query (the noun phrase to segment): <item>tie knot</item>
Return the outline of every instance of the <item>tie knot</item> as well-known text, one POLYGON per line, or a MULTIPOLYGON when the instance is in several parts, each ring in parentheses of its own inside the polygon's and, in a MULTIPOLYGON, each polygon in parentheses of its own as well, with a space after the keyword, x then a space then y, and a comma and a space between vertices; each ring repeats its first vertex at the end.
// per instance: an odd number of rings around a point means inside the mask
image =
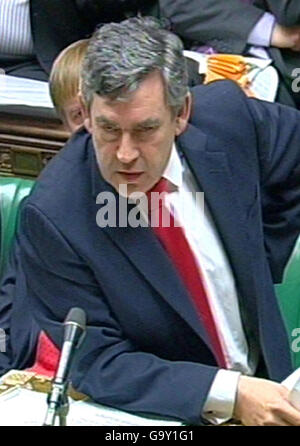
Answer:
POLYGON ((166 192, 166 193, 170 192, 170 182, 165 178, 161 178, 153 187, 153 188, 148 191, 148 195, 149 194, 153 192, 157 192, 159 193, 166 192))
POLYGON ((148 210, 150 214, 157 209, 161 208, 163 204, 164 200, 165 196, 164 198, 165 193, 167 193, 171 191, 171 184, 167 179, 163 178, 162 178, 147 192, 148 206, 148 210))
POLYGON ((175 186, 171 182, 165 178, 161 178, 154 186, 154 187, 147 192, 148 206, 148 216, 151 220, 151 226, 157 227, 157 226, 161 225, 165 227, 170 225, 170 213, 166 206, 166 195, 176 190, 175 186))

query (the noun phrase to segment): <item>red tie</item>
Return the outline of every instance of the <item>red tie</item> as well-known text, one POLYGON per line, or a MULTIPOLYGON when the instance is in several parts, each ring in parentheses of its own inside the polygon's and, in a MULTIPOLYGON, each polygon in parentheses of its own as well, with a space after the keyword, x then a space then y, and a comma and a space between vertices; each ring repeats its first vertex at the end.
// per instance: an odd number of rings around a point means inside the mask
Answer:
MULTIPOLYGON (((153 225, 152 215, 150 215, 153 229, 169 256, 172 260, 192 299, 208 334, 218 365, 223 368, 226 368, 226 364, 220 341, 204 287, 199 267, 197 264, 191 249, 185 236, 182 227, 175 225, 175 221, 173 216, 166 208, 161 199, 159 209, 159 224, 154 226, 153 225), (162 220, 165 216, 167 211, 170 219, 170 225, 163 227, 162 220)), ((152 204, 154 195, 151 202, 150 193, 155 192, 168 192, 170 183, 163 178, 148 192, 148 200, 150 204, 149 208, 151 213, 156 210, 152 204)))
POLYGON ((34 365, 28 370, 35 373, 47 376, 54 376, 59 360, 60 352, 57 348, 42 330, 39 336, 37 347, 36 358, 34 365))

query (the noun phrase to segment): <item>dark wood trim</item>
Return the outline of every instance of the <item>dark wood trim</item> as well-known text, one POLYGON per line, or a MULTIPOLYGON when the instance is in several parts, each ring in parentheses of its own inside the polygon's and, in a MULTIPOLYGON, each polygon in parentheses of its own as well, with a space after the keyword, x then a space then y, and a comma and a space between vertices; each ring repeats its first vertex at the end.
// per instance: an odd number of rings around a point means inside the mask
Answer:
POLYGON ((23 115, 13 115, 6 113, 0 112, 0 175, 11 176, 36 177, 45 166, 50 159, 61 149, 69 137, 69 133, 66 132, 61 122, 57 119, 39 118, 23 115))

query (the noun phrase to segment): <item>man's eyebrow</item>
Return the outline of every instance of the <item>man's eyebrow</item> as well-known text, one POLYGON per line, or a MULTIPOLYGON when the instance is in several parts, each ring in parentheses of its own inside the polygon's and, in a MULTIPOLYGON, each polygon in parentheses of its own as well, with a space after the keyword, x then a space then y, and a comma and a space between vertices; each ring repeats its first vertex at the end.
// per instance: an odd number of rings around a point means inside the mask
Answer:
MULTIPOLYGON (((134 125, 134 129, 137 130, 143 129, 154 128, 159 127, 161 124, 161 120, 157 118, 149 118, 145 120, 134 125)), ((97 125, 105 125, 109 126, 113 128, 119 128, 119 125, 114 121, 113 121, 102 115, 95 117, 95 121, 97 125)))
POLYGON ((156 118, 150 118, 136 124, 134 127, 136 129, 154 128, 155 128, 161 125, 161 123, 160 119, 156 118))
POLYGON ((95 121, 97 125, 109 125, 109 126, 118 128, 119 127, 117 123, 109 119, 104 116, 100 115, 95 118, 95 121))

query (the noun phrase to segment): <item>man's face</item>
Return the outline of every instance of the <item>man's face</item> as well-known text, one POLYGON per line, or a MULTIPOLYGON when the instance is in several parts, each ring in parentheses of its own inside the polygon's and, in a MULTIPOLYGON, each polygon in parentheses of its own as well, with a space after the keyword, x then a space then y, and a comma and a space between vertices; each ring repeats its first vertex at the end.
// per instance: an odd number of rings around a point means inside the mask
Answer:
POLYGON ((127 184, 127 196, 133 192, 146 192, 153 187, 160 178, 167 164, 175 137, 184 131, 189 115, 189 96, 179 116, 174 116, 165 102, 163 83, 159 73, 151 73, 142 83, 136 92, 125 102, 115 101, 95 95, 85 122, 86 127, 92 135, 100 170, 105 180, 109 183, 118 191, 120 185, 127 184))

